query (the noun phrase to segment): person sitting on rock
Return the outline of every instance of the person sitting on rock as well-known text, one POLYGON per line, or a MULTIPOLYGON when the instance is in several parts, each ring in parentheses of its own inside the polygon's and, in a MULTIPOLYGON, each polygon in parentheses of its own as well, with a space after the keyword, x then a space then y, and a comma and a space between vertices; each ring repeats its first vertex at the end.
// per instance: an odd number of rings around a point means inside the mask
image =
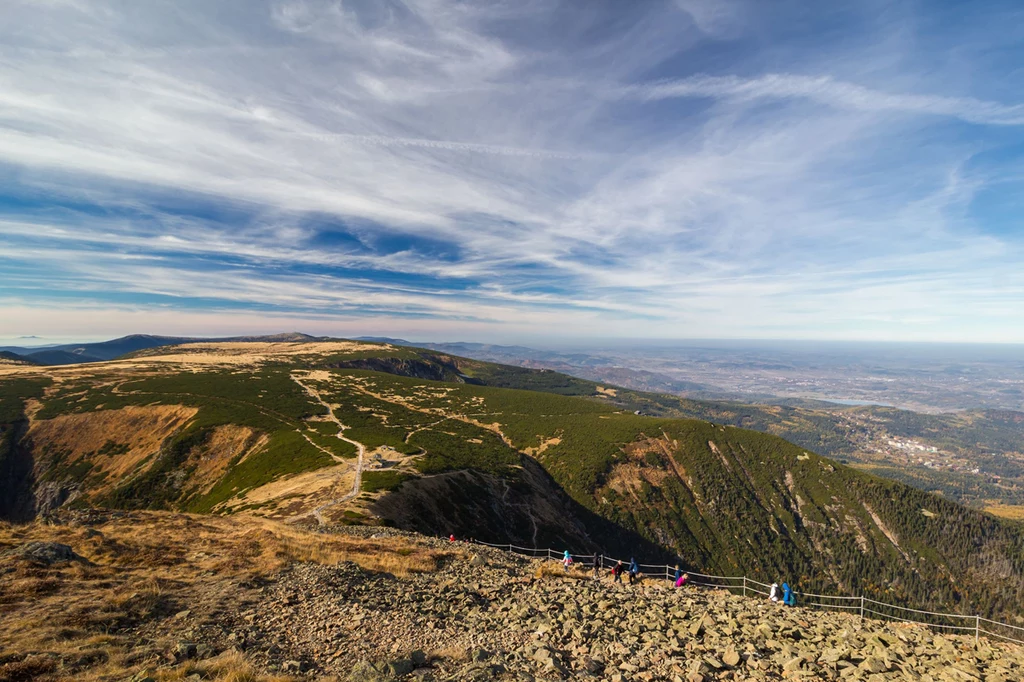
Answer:
POLYGON ((621 583, 621 576, 624 571, 624 567, 622 561, 618 561, 612 569, 612 573, 615 583, 621 583))
POLYGON ((565 572, 569 572, 571 566, 573 562, 572 556, 568 550, 564 550, 564 556, 562 561, 564 568, 565 572))
POLYGON ((771 585, 769 597, 770 601, 777 603, 779 600, 778 591, 778 587, 779 589, 778 583, 775 582, 771 585))
POLYGON ((675 587, 679 588, 688 583, 689 577, 688 573, 683 573, 675 580, 675 587))

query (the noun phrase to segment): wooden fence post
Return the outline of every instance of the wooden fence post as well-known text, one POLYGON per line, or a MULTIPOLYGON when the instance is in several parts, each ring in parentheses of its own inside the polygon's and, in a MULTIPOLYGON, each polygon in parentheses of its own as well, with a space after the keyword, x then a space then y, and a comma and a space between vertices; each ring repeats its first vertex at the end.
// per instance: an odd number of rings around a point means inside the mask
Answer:
POLYGON ((865 602, 865 597, 862 595, 860 599, 860 616, 862 620, 864 616, 865 602))
POLYGON ((980 636, 980 616, 976 614, 976 635, 975 640, 976 646, 978 645, 980 636))
POLYGON ((747 580, 746 576, 743 576, 743 596, 747 598, 747 580))

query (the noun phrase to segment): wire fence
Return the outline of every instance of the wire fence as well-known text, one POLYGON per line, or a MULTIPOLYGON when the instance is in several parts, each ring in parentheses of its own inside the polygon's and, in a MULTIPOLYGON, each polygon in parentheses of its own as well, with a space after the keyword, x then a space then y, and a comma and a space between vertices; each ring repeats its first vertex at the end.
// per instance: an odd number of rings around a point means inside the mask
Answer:
MULTIPOLYGON (((915 623, 953 634, 974 634, 976 643, 982 634, 1003 641, 1024 644, 1024 627, 1016 626, 974 615, 933 612, 890 604, 865 597, 828 595, 794 591, 800 606, 821 608, 846 612, 881 620, 915 623)), ((689 571, 687 584, 728 590, 745 597, 758 596, 770 597, 771 585, 743 576, 715 576, 689 571)), ((473 540, 473 543, 505 550, 539 559, 561 560, 565 553, 548 548, 530 548, 507 544, 496 544, 473 540)), ((620 563, 627 568, 631 562, 601 555, 570 554, 574 563, 593 564, 601 556, 601 570, 620 563)), ((675 580, 675 568, 669 565, 637 564, 643 576, 675 580)))

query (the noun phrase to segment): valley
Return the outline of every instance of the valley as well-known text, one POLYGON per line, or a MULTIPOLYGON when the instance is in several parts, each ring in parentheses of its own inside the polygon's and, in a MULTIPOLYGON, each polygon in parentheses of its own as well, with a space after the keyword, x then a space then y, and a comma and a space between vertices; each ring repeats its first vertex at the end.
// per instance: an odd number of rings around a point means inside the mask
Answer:
POLYGON ((213 343, 142 350, 115 361, 57 367, 7 366, 0 375, 0 465, 5 473, 4 518, 24 521, 65 509, 162 510, 221 515, 251 515, 294 525, 393 526, 417 532, 538 546, 568 546, 684 563, 709 573, 788 577, 806 590, 866 594, 898 604, 976 610, 988 615, 1016 614, 1022 599, 1012 587, 1023 561, 1020 527, 885 479, 869 476, 778 437, 728 425, 747 422, 759 413, 729 414, 737 405, 695 420, 682 399, 607 387, 551 372, 498 365, 384 343, 314 340, 310 341, 213 343))
POLYGON ((1024 417, 1013 385, 1023 382, 1019 349, 1011 346, 975 349, 958 347, 851 344, 695 342, 678 346, 624 347, 547 351, 533 348, 472 343, 421 343, 416 345, 441 352, 460 354, 479 360, 565 373, 593 385, 608 384, 627 389, 621 397, 633 396, 638 407, 653 415, 707 419, 779 435, 816 452, 972 507, 1006 513, 1024 505, 1024 417), (829 403, 828 396, 856 396, 860 398, 829 403), (956 362, 953 358, 963 354, 974 361, 956 362), (751 386, 742 382, 753 378, 761 382, 751 386))

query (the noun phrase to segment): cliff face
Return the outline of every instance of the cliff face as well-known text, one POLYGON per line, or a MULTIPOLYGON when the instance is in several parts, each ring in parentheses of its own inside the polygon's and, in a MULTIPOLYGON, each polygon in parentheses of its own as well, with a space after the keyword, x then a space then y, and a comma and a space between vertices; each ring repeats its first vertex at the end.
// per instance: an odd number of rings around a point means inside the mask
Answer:
POLYGON ((40 398, 48 381, 40 378, 29 379, 15 378, 0 382, 0 520, 25 521, 34 518, 39 510, 35 493, 37 475, 33 453, 23 442, 29 427, 29 420, 25 410, 29 400, 40 398))
POLYGON ((37 506, 34 491, 35 478, 33 471, 33 459, 30 451, 20 444, 27 428, 27 420, 20 420, 0 426, 0 519, 18 522, 28 521, 36 516, 37 506))
POLYGON ((426 354, 420 357, 412 358, 396 357, 364 358, 340 361, 329 363, 330 367, 342 369, 357 369, 388 373, 405 377, 437 381, 449 381, 457 383, 473 383, 473 381, 461 373, 457 364, 454 359, 444 355, 426 354))
POLYGON ((664 548, 637 533, 611 523, 572 500, 533 458, 522 457, 522 467, 514 477, 506 478, 471 470, 463 470, 413 479, 405 482, 397 490, 378 499, 372 506, 372 511, 388 523, 404 529, 435 536, 454 534, 460 538, 471 538, 494 543, 509 543, 524 547, 549 547, 572 548, 576 552, 634 554, 667 561, 672 557, 664 548))

